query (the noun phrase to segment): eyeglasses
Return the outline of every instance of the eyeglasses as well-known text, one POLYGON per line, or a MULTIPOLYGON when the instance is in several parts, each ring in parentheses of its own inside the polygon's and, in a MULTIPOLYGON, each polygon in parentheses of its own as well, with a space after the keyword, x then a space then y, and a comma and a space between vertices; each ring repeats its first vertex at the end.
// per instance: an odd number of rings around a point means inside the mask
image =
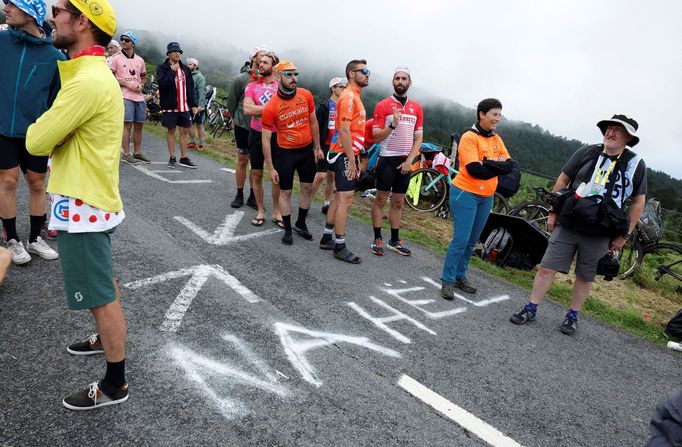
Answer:
POLYGON ((298 76, 299 74, 299 72, 295 71, 294 72, 290 71, 283 71, 281 74, 287 78, 291 78, 293 76, 298 76))
POLYGON ((78 12, 78 13, 71 11, 71 10, 59 7, 53 5, 51 8, 52 16, 54 18, 56 18, 62 11, 70 14, 74 16, 78 16, 82 13, 78 12))
POLYGON ((369 69, 366 68, 362 69, 355 69, 350 71, 356 72, 360 72, 364 75, 368 76, 372 73, 371 72, 369 69))
POLYGON ((132 42, 129 38, 123 37, 121 37, 120 40, 120 42, 124 43, 125 42, 132 42))

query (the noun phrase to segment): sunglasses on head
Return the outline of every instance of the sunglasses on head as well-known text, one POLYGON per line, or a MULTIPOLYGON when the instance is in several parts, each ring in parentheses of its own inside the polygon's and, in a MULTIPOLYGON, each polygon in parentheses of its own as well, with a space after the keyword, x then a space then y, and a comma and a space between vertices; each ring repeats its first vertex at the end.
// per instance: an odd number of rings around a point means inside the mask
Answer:
POLYGON ((62 12, 66 12, 74 16, 79 16, 80 12, 77 13, 65 8, 58 7, 53 5, 54 6, 51 6, 52 17, 55 18, 62 12))
POLYGON ((298 76, 299 74, 299 72, 295 71, 283 71, 281 74, 287 78, 291 78, 293 76, 298 76))
POLYGON ((364 75, 366 75, 366 76, 371 74, 371 71, 369 69, 365 68, 363 69, 355 69, 351 71, 356 72, 360 72, 364 75))

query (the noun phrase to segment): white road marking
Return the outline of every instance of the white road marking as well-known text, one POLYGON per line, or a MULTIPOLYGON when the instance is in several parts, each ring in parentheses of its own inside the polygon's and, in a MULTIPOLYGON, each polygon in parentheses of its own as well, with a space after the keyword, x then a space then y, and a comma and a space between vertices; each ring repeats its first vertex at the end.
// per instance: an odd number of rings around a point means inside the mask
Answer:
POLYGON ((406 375, 402 375, 398 383, 399 386, 412 395, 433 408, 462 427, 466 430, 474 434, 492 446, 497 447, 521 447, 521 445, 498 430, 472 414, 441 396, 410 377, 406 375))
POLYGON ((407 344, 411 343, 410 338, 395 330, 388 327, 387 323, 403 320, 408 321, 417 327, 433 335, 437 335, 435 332, 424 325, 420 322, 412 318, 373 296, 368 297, 376 304, 388 310, 393 315, 386 317, 373 317, 364 309, 354 302, 347 302, 346 304, 356 311, 358 314, 367 319, 379 328, 383 330, 400 342, 407 344))
POLYGON ((151 170, 150 172, 161 174, 182 174, 182 171, 178 170, 169 169, 167 170, 151 170))
MULTIPOLYGON (((476 301, 470 300, 464 296, 457 293, 453 293, 453 296, 461 300, 478 307, 484 307, 494 303, 509 300, 511 296, 505 295, 499 296, 487 299, 480 301, 476 301)), ((422 277, 422 281, 423 280, 435 286, 436 288, 441 289, 443 286, 432 279, 427 277, 422 277)))
MULTIPOLYGON (((199 184, 212 183, 212 180, 170 180, 160 175, 156 171, 147 169, 142 166, 138 165, 132 165, 133 168, 141 172, 146 175, 158 180, 168 183, 177 184, 199 184)), ((157 164, 160 162, 152 162, 157 164)), ((179 170, 174 172, 180 172, 179 170)))
POLYGON ((236 170, 229 168, 220 168, 220 172, 221 171, 232 173, 236 173, 236 170))
POLYGON ((461 313, 466 311, 467 307, 461 307, 449 310, 437 312, 432 312, 422 307, 423 306, 435 302, 435 299, 421 299, 413 300, 403 297, 402 294, 424 291, 425 287, 412 287, 414 288, 400 289, 381 289, 382 291, 411 306, 419 310, 432 319, 438 319, 461 313))
POLYGON ((223 221, 212 234, 208 232, 182 216, 173 217, 192 231, 208 243, 214 245, 226 245, 230 243, 267 235, 277 233, 283 230, 278 228, 237 236, 233 236, 237 226, 245 214, 244 211, 236 211, 232 214, 228 214, 223 221))
POLYGON ((203 286, 212 275, 223 282, 250 303, 255 303, 261 301, 259 297, 234 277, 227 272, 219 265, 198 265, 193 267, 166 273, 152 277, 124 284, 127 289, 137 289, 149 285, 164 282, 173 279, 191 275, 191 277, 169 308, 159 330, 176 332, 185 314, 203 286))

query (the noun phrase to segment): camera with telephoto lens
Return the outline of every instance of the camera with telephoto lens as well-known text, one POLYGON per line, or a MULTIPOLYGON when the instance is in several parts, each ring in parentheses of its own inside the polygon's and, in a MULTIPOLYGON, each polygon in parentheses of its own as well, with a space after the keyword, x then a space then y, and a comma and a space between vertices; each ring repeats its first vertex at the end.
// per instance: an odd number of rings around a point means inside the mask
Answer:
POLYGON ((597 270, 596 275, 603 275, 606 281, 611 281, 614 277, 618 275, 620 266, 617 258, 613 256, 613 255, 610 251, 598 261, 597 270))

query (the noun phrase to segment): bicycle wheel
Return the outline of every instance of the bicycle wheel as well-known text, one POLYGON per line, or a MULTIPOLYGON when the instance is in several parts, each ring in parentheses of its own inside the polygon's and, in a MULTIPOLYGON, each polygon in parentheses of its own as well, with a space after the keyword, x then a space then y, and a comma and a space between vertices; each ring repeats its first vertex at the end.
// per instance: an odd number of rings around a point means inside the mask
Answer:
POLYGON ((492 211, 496 213, 502 214, 506 214, 510 211, 510 207, 508 201, 504 196, 497 192, 495 192, 494 197, 494 201, 492 211))
POLYGON ((549 214, 549 209, 545 204, 537 202, 526 202, 519 205, 508 213, 509 215, 521 217, 546 234, 549 234, 547 227, 547 221, 549 214))
POLYGON ((645 254, 642 263, 642 272, 646 278, 652 278, 656 280, 646 284, 651 288, 656 289, 663 295, 678 300, 682 298, 682 247, 669 243, 659 243, 645 250, 645 254))
POLYGON ((620 269, 618 277, 620 279, 625 279, 633 275, 637 267, 641 264, 644 253, 644 247, 635 239, 628 240, 618 254, 618 258, 620 265, 620 269))
POLYGON ((410 176, 409 186, 405 198, 408 205, 412 208, 419 211, 432 211, 438 209, 444 202, 446 198, 448 190, 448 184, 445 175, 434 169, 426 168, 422 168, 413 172, 410 176))

